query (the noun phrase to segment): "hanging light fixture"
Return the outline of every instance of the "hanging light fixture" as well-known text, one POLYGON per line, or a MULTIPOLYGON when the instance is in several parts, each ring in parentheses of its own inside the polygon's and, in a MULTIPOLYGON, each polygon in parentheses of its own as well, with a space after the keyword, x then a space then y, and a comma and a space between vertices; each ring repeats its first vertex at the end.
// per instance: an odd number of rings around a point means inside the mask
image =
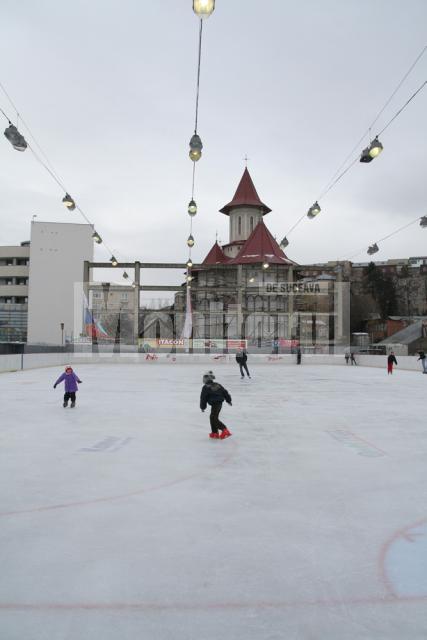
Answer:
POLYGON ((129 276, 126 271, 123 273, 123 277, 125 280, 129 278, 129 276))
POLYGON ((192 237, 191 233, 187 240, 187 244, 189 247, 193 247, 195 243, 193 236, 192 237))
POLYGON ((248 281, 249 283, 253 283, 255 280, 255 273, 253 270, 249 275, 248 281))
POLYGON ((92 237, 97 244, 101 244, 102 243, 102 239, 100 235, 95 231, 94 232, 92 235, 92 237))
POLYGON ((320 213, 321 209, 317 201, 309 208, 309 209, 307 213, 307 217, 311 219, 312 219, 318 215, 320 213))
POLYGON ((110 259, 110 263, 111 262, 113 267, 116 267, 118 264, 118 262, 116 258, 114 257, 116 256, 112 256, 110 259))
POLYGON ((285 248, 289 245, 289 241, 287 240, 286 235, 282 240, 280 244, 280 248, 284 249, 285 248))
POLYGON ((193 10, 196 14, 196 15, 202 19, 207 18, 212 14, 215 8, 215 0, 193 0, 193 10))
POLYGON ((14 126, 9 120, 9 127, 5 128, 4 134, 7 139, 12 145, 15 150, 23 152, 27 147, 27 143, 24 137, 18 130, 16 126, 14 126))
POLYGON ((76 206, 75 202, 71 196, 70 196, 67 192, 62 200, 63 204, 64 203, 68 210, 72 211, 75 210, 76 206))
POLYGON ((420 226, 424 228, 427 227, 427 216, 422 216, 420 220, 420 226))
POLYGON ((262 263, 262 268, 266 270, 267 269, 268 269, 270 265, 269 264, 267 260, 264 260, 263 265, 262 263))
POLYGON ((371 255, 372 255, 378 252, 379 250, 379 248, 377 244, 375 243, 372 245, 370 245, 367 251, 368 254, 371 255))
POLYGON ((368 147, 364 149, 362 153, 360 158, 360 162, 365 163, 369 163, 380 154, 383 150, 383 145, 379 140, 377 136, 369 145, 368 147))
POLYGON ((194 278, 190 275, 187 275, 186 278, 187 282, 191 282, 194 278))
POLYGON ((194 133, 190 141, 189 145, 190 147, 189 156, 192 161, 195 162, 199 160, 202 154, 201 152, 203 147, 202 141, 198 135, 194 133))
POLYGON ((192 258, 189 258, 186 264, 187 268, 190 268, 188 269, 192 268, 193 264, 193 263, 191 259, 192 258))
POLYGON ((194 217, 197 213, 197 205, 193 198, 189 203, 188 206, 188 214, 192 217, 194 217))

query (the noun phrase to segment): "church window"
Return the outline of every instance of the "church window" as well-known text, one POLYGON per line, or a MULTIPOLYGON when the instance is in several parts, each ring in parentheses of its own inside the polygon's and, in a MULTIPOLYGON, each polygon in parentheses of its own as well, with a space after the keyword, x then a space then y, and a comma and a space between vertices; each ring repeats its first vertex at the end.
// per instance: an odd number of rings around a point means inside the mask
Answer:
POLYGON ((254 227, 254 220, 252 215, 250 218, 250 232, 252 232, 254 227))
POLYGON ((241 231, 242 227, 241 222, 241 216, 239 216, 238 219, 238 235, 241 235, 241 231))

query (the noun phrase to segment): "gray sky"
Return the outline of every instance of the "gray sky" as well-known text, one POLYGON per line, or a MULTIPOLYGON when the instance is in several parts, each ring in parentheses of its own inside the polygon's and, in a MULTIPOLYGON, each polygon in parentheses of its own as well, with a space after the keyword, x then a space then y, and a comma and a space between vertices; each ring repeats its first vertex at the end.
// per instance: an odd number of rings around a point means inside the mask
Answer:
MULTIPOLYGON (((121 260, 174 261, 186 260, 192 164, 188 157, 188 143, 193 131, 198 25, 190 0, 72 0, 3 0, 0 11, 1 80, 77 202, 121 260)), ((427 6, 426 0, 294 0, 217 0, 215 13, 204 24, 199 129, 204 145, 203 157, 197 165, 196 198, 200 210, 194 221, 194 260, 202 260, 214 242, 216 229, 223 243, 228 239, 228 218, 217 211, 233 197, 244 168, 244 156, 261 199, 274 210, 264 220, 279 240, 309 207, 373 119, 426 42, 427 6)), ((304 220, 289 238, 288 256, 301 264, 347 257, 427 211, 426 170, 427 87, 383 135, 384 153, 368 165, 357 164, 321 203, 322 212, 314 221, 304 220)), ((0 244, 14 244, 29 238, 31 216, 37 214, 39 220, 82 222, 80 214, 67 212, 61 202, 63 193, 29 153, 16 153, 4 138, 0 145, 0 244)), ((416 224, 382 245, 376 259, 427 255, 427 232, 416 224)), ((371 133, 375 135, 427 77, 427 52, 371 133)), ((0 107, 13 114, 5 98, 0 96, 0 107)), ((109 259, 103 247, 96 249, 98 259, 109 259)), ((368 259, 364 250, 354 261, 368 259)))

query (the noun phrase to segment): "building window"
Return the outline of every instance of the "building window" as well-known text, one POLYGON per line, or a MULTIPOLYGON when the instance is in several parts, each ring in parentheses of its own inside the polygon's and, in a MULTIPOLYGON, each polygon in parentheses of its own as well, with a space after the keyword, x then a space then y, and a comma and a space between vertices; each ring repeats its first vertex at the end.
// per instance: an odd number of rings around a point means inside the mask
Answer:
POLYGON ((253 230, 254 224, 254 220, 252 215, 250 218, 250 232, 254 231, 253 230))
POLYGON ((242 227, 241 222, 241 216, 239 216, 238 219, 238 235, 241 235, 241 231, 242 227))
POLYGON ((127 292, 123 292, 122 294, 121 292, 121 300, 126 301, 128 300, 128 294, 127 292))

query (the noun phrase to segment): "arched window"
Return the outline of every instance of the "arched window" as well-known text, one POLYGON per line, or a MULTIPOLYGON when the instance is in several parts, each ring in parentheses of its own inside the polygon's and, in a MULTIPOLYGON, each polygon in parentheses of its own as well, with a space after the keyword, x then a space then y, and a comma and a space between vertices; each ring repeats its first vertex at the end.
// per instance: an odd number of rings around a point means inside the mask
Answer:
POLYGON ((241 222, 241 216, 239 216, 238 219, 238 235, 241 235, 241 231, 242 227, 241 222))
POLYGON ((250 232, 252 232, 254 227, 254 220, 252 215, 250 218, 250 232))

